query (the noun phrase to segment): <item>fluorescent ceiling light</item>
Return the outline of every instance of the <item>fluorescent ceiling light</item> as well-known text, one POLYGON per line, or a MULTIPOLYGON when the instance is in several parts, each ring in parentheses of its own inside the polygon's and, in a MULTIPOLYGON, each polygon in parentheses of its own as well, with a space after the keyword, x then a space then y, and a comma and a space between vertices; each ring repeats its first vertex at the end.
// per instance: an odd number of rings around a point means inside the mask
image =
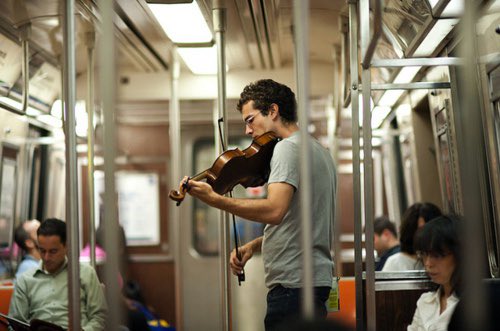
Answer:
POLYGON ((85 102, 84 100, 77 100, 75 106, 75 119, 76 123, 75 130, 75 134, 80 137, 86 137, 88 132, 88 115, 86 111, 86 107, 85 102))
MULTIPOLYGON (((372 112, 372 128, 376 128, 380 126, 385 118, 390 112, 394 104, 398 101, 401 96, 405 91, 403 90, 386 90, 380 99, 377 105, 372 112)), ((411 83, 418 72, 421 68, 421 66, 411 66, 409 67, 403 67, 394 79, 393 83, 400 84, 411 83)))
MULTIPOLYGON (((462 15, 463 14, 464 4, 464 0, 449 0, 449 1, 445 8, 441 14, 440 17, 458 17, 462 15)), ((436 6, 440 1, 441 0, 429 0, 429 4, 430 4, 434 13, 434 9, 436 6)))
POLYGON ((211 47, 197 47, 181 48, 177 48, 178 53, 185 63, 194 74, 205 75, 213 75, 217 73, 217 51, 215 45, 211 47))
POLYGON ((53 102, 50 113, 51 115, 57 118, 62 119, 62 107, 63 107, 61 99, 58 99, 53 102))
POLYGON ((437 47, 442 41, 450 32, 458 22, 458 19, 438 19, 435 24, 424 40, 421 43, 413 55, 415 57, 423 57, 430 56, 434 52, 437 47))
POLYGON ((188 4, 148 4, 152 12, 167 35, 174 43, 204 43, 212 41, 212 34, 206 22, 196 1, 194 1, 188 4))
MULTIPOLYGON (((402 84, 407 83, 413 82, 412 81, 418 72, 421 68, 420 66, 414 66, 410 67, 403 67, 398 74, 392 83, 402 84)), ((386 90, 382 96, 376 106, 387 107, 391 108, 399 99, 404 92, 404 90, 386 90)))
MULTIPOLYGON (((397 118, 401 118, 401 119, 409 117, 411 113, 412 109, 410 105, 411 104, 402 104, 398 106, 395 111, 397 118)), ((398 122, 402 122, 400 121, 398 120, 398 122)))
POLYGON ((411 66, 407 67, 403 67, 400 71, 396 77, 393 82, 396 83, 408 83, 412 82, 412 81, 418 72, 421 68, 421 66, 411 66))
POLYGON ((377 106, 388 107, 390 108, 394 105, 404 92, 404 90, 386 90, 383 95, 380 99, 377 105, 377 106))
POLYGON ((390 113, 391 109, 390 107, 382 106, 375 106, 372 112, 372 128, 377 128, 381 125, 384 120, 388 115, 390 113))

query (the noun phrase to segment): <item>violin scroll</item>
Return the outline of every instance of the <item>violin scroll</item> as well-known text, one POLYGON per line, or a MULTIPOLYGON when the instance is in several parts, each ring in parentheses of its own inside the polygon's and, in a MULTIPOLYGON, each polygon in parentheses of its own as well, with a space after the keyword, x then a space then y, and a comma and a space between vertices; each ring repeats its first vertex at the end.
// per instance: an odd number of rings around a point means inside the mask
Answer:
POLYGON ((185 192, 173 190, 171 190, 169 194, 169 198, 174 201, 176 201, 176 206, 179 206, 184 199, 185 197, 185 192))
POLYGON ((188 189, 188 182, 190 178, 188 177, 182 184, 179 190, 171 190, 169 194, 169 198, 176 202, 176 206, 178 206, 181 204, 185 197, 185 195, 188 189))

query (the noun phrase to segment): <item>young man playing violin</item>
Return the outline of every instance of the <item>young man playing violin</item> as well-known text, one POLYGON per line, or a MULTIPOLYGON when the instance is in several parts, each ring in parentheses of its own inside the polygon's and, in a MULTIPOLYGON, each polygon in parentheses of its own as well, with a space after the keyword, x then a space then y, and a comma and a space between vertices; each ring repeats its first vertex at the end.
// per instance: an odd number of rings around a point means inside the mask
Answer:
MULTIPOLYGON (((300 201, 299 138, 295 95, 288 86, 266 79, 247 85, 242 92, 237 106, 246 125, 246 133, 254 138, 270 131, 274 132, 281 140, 275 146, 270 166, 271 170, 267 187, 267 197, 260 199, 242 199, 232 198, 217 194, 208 183, 189 180, 186 176, 181 183, 181 190, 187 179, 187 192, 209 205, 249 220, 266 224, 263 236, 243 245, 240 249, 241 261, 237 258, 234 249, 229 260, 232 271, 235 275, 242 272, 247 261, 257 252, 262 252, 265 270, 265 282, 269 290, 267 297, 267 311, 265 319, 266 331, 272 330, 291 318, 300 316, 302 278, 300 201)), ((333 263, 330 251, 333 216, 335 212, 336 171, 330 154, 318 141, 311 137, 312 169, 312 189, 314 193, 311 206, 312 214, 314 282, 314 295, 315 313, 320 317, 327 317, 325 304, 332 284, 332 275, 333 263)))

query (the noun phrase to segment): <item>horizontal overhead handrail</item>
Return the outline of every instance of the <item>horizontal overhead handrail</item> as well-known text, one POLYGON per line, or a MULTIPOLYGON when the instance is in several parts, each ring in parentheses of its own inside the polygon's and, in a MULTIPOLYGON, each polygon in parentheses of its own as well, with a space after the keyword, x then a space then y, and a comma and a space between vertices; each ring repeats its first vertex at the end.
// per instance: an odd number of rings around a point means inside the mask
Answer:
POLYGON ((398 83, 376 84, 372 84, 371 87, 372 90, 402 90, 425 89, 450 89, 450 82, 415 82, 413 83, 398 83))
POLYGON ((371 63, 371 67, 396 67, 419 66, 454 66, 463 65, 464 61, 460 58, 454 57, 440 57, 436 58, 412 58, 390 59, 379 59, 375 60, 371 63))

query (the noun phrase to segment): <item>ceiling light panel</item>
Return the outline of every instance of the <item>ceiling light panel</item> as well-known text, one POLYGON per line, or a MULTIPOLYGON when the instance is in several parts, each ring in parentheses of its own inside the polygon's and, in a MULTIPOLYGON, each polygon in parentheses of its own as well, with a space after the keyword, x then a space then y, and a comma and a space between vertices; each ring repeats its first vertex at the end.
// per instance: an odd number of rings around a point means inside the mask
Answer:
POLYGON ((431 56, 438 46, 443 40, 451 31, 458 22, 458 19, 438 19, 435 24, 424 40, 420 44, 413 55, 413 57, 424 57, 431 56))
POLYGON ((204 43, 211 42, 213 38, 212 34, 206 21, 202 14, 200 9, 195 0, 193 2, 185 4, 148 4, 153 14, 169 38, 175 43, 204 43))
MULTIPOLYGON (((449 0, 448 3, 439 17, 458 17, 462 15, 463 14, 464 4, 464 0, 449 0)), ((441 0, 429 0, 429 4, 430 4, 433 10, 433 14, 436 14, 434 9, 440 1, 441 0)))
POLYGON ((194 74, 205 75, 215 75, 217 72, 217 51, 215 46, 210 47, 201 47, 177 48, 178 53, 186 65, 194 74))

